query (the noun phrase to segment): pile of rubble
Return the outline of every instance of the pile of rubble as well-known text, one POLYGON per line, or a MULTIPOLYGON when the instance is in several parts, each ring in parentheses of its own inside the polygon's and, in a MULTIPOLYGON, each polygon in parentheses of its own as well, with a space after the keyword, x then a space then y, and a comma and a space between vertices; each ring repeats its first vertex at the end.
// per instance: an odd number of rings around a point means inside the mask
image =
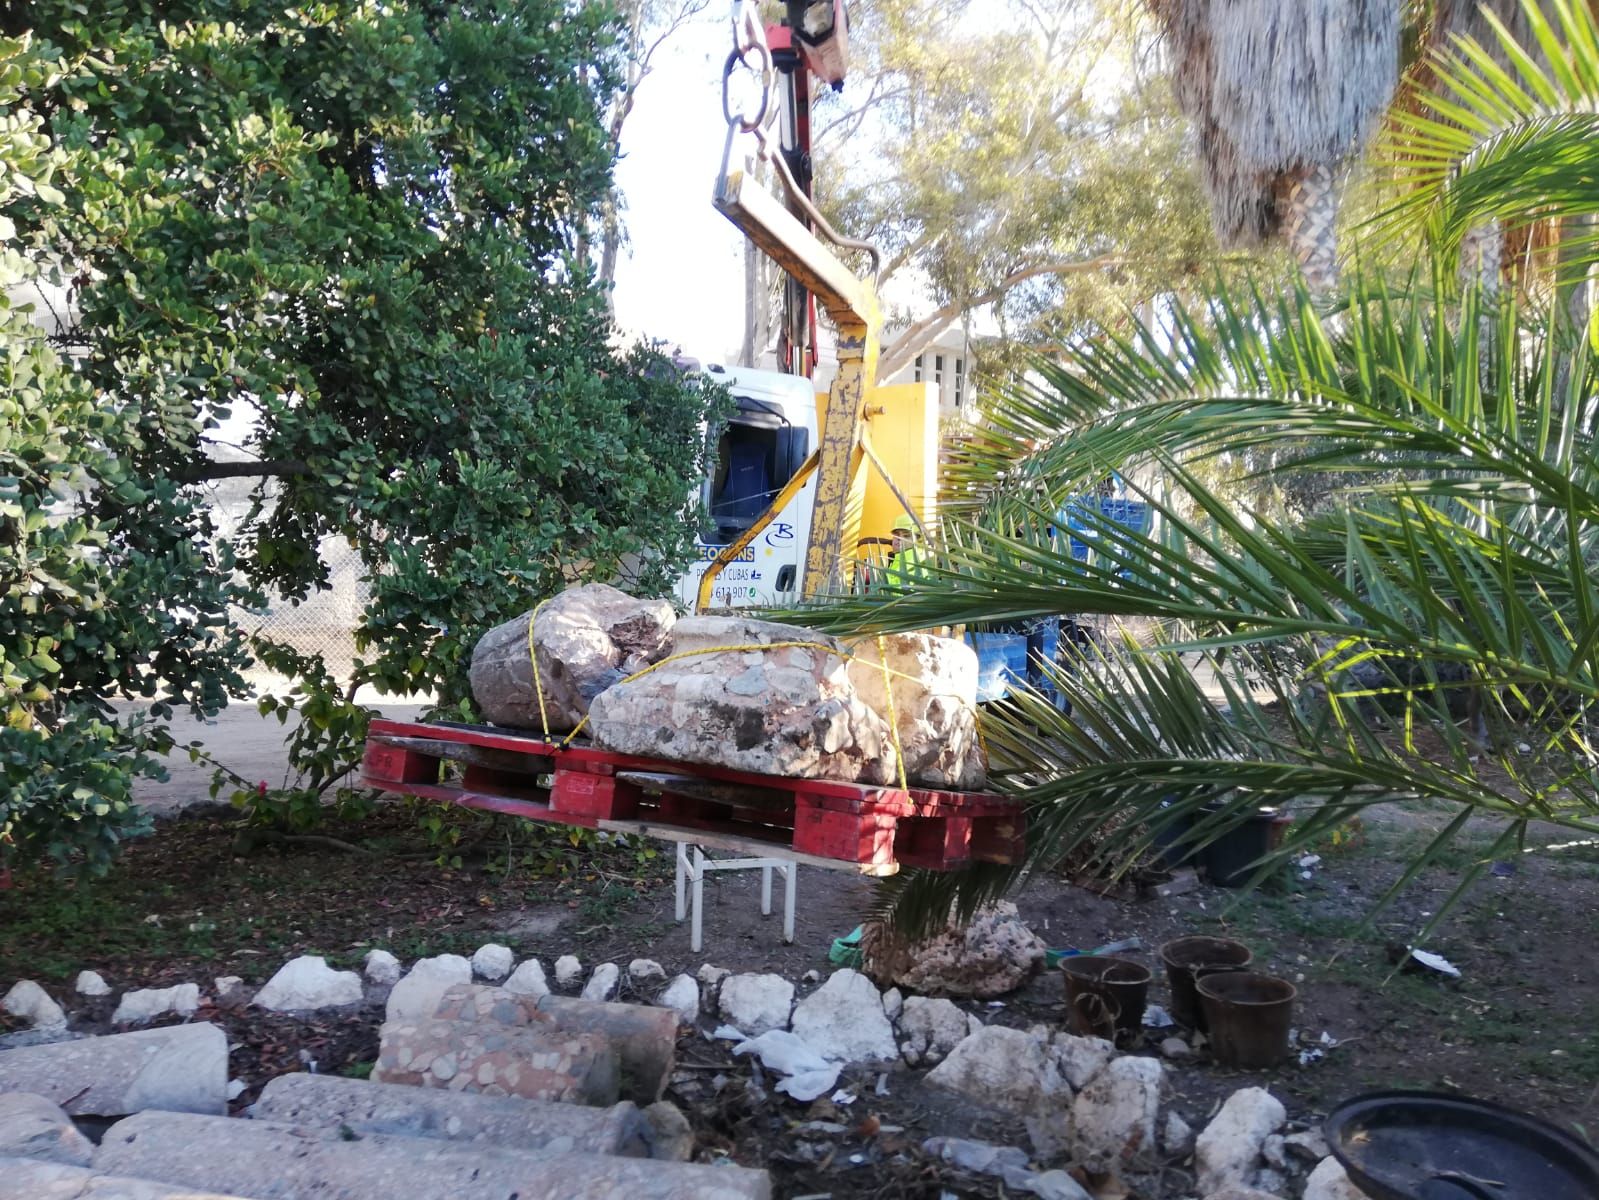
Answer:
POLYGON ((987 769, 976 727, 977 659, 963 642, 919 634, 896 634, 849 643, 809 629, 741 617, 699 616, 678 619, 667 602, 635 599, 605 584, 575 587, 483 636, 474 651, 469 678, 478 708, 493 724, 565 735, 581 725, 597 746, 613 751, 790 777, 886 784, 899 779, 899 755, 908 781, 923 786, 963 790, 983 787, 987 769))
MULTIPOLYGON (((245 1119, 229 1118, 228 1042, 220 1027, 205 1022, 32 1044, 0 1051, 0 1200, 89 1197, 105 1200, 288 1200, 325 1193, 347 1200, 447 1200, 476 1196, 516 1196, 524 1200, 620 1196, 677 1200, 763 1200, 771 1194, 765 1171, 689 1163, 694 1138, 683 1115, 661 1098, 674 1063, 679 1019, 672 1009, 523 992, 448 980, 453 971, 435 959, 398 980, 381 1033, 381 1052, 370 1081, 308 1074, 283 1075, 269 1082, 245 1119)), ((307 1011, 349 1001, 351 972, 332 972, 321 959, 303 958, 284 966, 256 999, 307 1011)))
MULTIPOLYGON (((663 1092, 691 1101, 704 1083, 675 1067, 680 1036, 695 1036, 727 1044, 734 1061, 758 1062, 748 1081, 777 1078, 773 1103, 802 1112, 850 1102, 876 1075, 879 1094, 920 1084, 1026 1134, 1007 1146, 959 1137, 927 1137, 920 1154, 950 1169, 998 1178, 1010 1192, 1062 1200, 1086 1200, 1119 1183, 1144 1196, 1185 1195, 1200 1200, 1361 1200, 1315 1131, 1290 1122, 1282 1102, 1260 1087, 1237 1090, 1207 1121, 1174 1107, 1172 1080, 1162 1059, 1040 1025, 1025 1029, 987 1023, 949 998, 884 991, 850 968, 796 982, 772 973, 733 973, 709 964, 674 977, 651 959, 585 968, 572 954, 554 960, 552 980, 536 957, 519 962, 508 946, 484 945, 470 958, 440 954, 403 968, 387 951, 371 950, 360 975, 307 955, 285 964, 252 996, 232 977, 215 981, 230 1003, 295 1014, 382 1005, 380 1046, 370 1082, 293 1074, 269 1081, 244 1121, 223 1115, 246 1083, 228 1078, 228 1044, 220 1028, 200 1023, 74 1039, 64 1009, 34 982, 17 983, 0 1005, 36 1024, 0 1056, 0 1200, 15 1196, 110 1196, 160 1200, 201 1190, 265 1200, 309 1194, 312 1179, 352 1179, 346 1198, 492 1195, 500 1182, 521 1195, 765 1196, 766 1174, 731 1167, 725 1154, 691 1165, 696 1134, 663 1092), (95 1147, 79 1136, 69 1118, 118 1119, 95 1147), (105 1175, 164 1181, 108 1190, 105 1175), (623 990, 639 1003, 615 1002, 623 990)), ((120 996, 117 1017, 196 1012, 201 990, 193 983, 120 996)), ((953 994, 971 997, 969 971, 927 978, 953 994)), ((1036 946, 1008 951, 997 966, 1026 971, 1036 946)), ((87 971, 78 978, 84 994, 107 994, 103 979, 87 971)), ((1007 906, 985 916, 996 927, 1017 921, 1007 906)))

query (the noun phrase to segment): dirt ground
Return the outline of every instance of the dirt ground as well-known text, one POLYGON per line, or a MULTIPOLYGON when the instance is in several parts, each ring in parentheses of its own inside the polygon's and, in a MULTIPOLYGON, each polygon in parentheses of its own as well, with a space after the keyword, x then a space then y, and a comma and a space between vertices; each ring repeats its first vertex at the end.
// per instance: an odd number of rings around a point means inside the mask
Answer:
MULTIPOLYGON (((482 822, 468 826, 459 869, 440 866, 410 807, 395 802, 361 823, 328 828, 329 841, 242 841, 231 813, 201 807, 161 822, 106 879, 82 883, 40 872, 20 873, 0 898, 0 985, 29 976, 65 999, 77 969, 99 969, 116 989, 194 980, 208 993, 213 976, 236 974, 258 987, 290 956, 311 951, 353 967, 371 945, 386 947, 404 959, 498 941, 545 961, 573 952, 586 964, 653 957, 672 974, 709 962, 738 971, 827 972, 830 941, 854 926, 872 885, 847 873, 802 869, 794 945, 780 943, 780 915, 760 916, 756 873, 717 873, 706 879, 705 950, 691 953, 687 926, 674 922, 670 848, 571 846, 558 831, 531 842, 502 842, 504 827, 482 822)), ((1487 876, 1427 944, 1462 970, 1460 981, 1394 971, 1389 948, 1409 941, 1482 848, 1464 846, 1367 930, 1360 919, 1445 815, 1422 808, 1390 814, 1323 854, 1311 877, 1248 897, 1207 886, 1172 900, 1096 893, 1061 879, 1038 880, 1016 897, 1024 918, 1053 946, 1086 948, 1136 935, 1146 947, 1134 956, 1156 966, 1155 946, 1183 932, 1223 932, 1252 946, 1258 967, 1298 983, 1297 1025, 1305 1040, 1338 1039, 1321 1061, 1264 1072, 1225 1071, 1204 1061, 1171 1064, 1172 1106, 1197 1126, 1232 1089, 1262 1083, 1284 1100, 1293 1118, 1312 1123, 1336 1101, 1379 1086, 1456 1089, 1524 1108, 1582 1130, 1599 1130, 1599 950, 1591 934, 1599 890, 1599 847, 1582 845, 1523 856, 1506 877, 1487 876)), ((1019 1122, 979 1111, 923 1086, 919 1070, 850 1070, 842 1082, 859 1097, 849 1108, 791 1103, 719 1041, 687 1038, 672 1095, 694 1117, 701 1155, 770 1166, 783 1196, 999 1195, 990 1185, 928 1160, 917 1150, 923 1137, 944 1132, 1026 1145, 1019 1122)), ((375 1057, 379 1011, 311 1020, 207 1009, 200 1016, 223 1022, 235 1044, 230 1070, 248 1084, 241 1107, 276 1073, 307 1068, 362 1075, 375 1057)), ((996 1005, 971 1005, 987 1023, 1061 1022, 1061 980, 1044 974, 996 1005)), ((1139 1193, 1146 1200, 1190 1195, 1191 1180, 1179 1164, 1139 1193)), ((104 1027, 110 1000, 70 1006, 81 1028, 104 1027)), ((1167 1002, 1158 970, 1151 1002, 1167 1002)))

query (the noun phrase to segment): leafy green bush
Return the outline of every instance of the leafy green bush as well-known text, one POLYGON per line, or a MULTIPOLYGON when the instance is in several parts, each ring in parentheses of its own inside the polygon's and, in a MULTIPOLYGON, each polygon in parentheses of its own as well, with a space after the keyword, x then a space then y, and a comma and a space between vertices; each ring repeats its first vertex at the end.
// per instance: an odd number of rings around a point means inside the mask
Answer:
MULTIPOLYGON (((159 769, 143 755, 170 746, 162 721, 178 703, 208 714, 244 692, 240 671, 252 655, 297 681, 268 706, 303 716, 290 745, 299 778, 267 797, 240 788, 258 812, 307 824, 354 760, 369 714, 352 699, 363 682, 393 693, 434 692, 460 712, 465 659, 480 632, 572 580, 614 576, 627 561, 644 563, 641 588, 657 587, 688 555, 690 480, 701 471, 715 389, 683 378, 655 351, 617 349, 602 294, 566 254, 609 186, 611 158, 597 112, 614 74, 618 27, 606 6, 523 0, 466 5, 119 0, 92 5, 40 0, 7 8, 0 33, 31 32, 0 57, 4 182, 0 214, 16 236, 6 281, 41 276, 61 285, 60 329, 48 340, 6 308, 7 428, 1 448, 0 638, 8 710, 6 855, 35 844, 20 829, 65 795, 115 818, 131 773, 159 769), (353 680, 335 679, 322 662, 240 629, 228 614, 277 594, 301 599, 329 581, 318 546, 334 536, 357 548, 374 591, 357 636, 366 653, 353 680), (54 789, 31 777, 49 760, 37 742, 82 718, 79 751, 119 776, 54 789), (219 528, 208 488, 244 479, 255 505, 241 525, 219 528), (106 707, 115 698, 148 698, 154 722, 134 730, 106 707)), ((66 743, 51 753, 71 775, 66 743)))

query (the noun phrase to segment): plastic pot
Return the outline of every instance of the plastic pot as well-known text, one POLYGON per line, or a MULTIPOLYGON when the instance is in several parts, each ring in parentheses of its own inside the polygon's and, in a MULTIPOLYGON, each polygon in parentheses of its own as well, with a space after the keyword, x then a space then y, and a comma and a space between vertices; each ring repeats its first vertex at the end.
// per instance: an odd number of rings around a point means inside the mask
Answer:
POLYGON ((1081 955, 1062 960, 1061 966, 1066 995, 1068 1027, 1075 1033, 1115 1040, 1116 1035, 1131 1035, 1141 1030, 1148 989, 1152 976, 1150 969, 1132 960, 1108 956, 1081 955))
POLYGON ((1203 850, 1202 859, 1209 881, 1218 886, 1233 888, 1243 886, 1254 875, 1261 859, 1280 844, 1284 830, 1291 822, 1291 818, 1272 809, 1261 809, 1207 844, 1203 850))
POLYGON ((1230 939, 1200 935, 1193 935, 1171 940, 1160 947, 1160 957, 1165 967, 1171 994, 1171 1013, 1178 1023, 1188 1027, 1203 1030, 1208 1027, 1196 988, 1196 981, 1204 976, 1247 969, 1252 960, 1252 951, 1242 943, 1230 939))
POLYGON ((1197 980, 1196 987, 1208 1025, 1213 1054, 1219 1064, 1247 1068, 1265 1068, 1277 1065, 1288 1053, 1296 988, 1288 981, 1258 973, 1238 971, 1205 976, 1197 980))

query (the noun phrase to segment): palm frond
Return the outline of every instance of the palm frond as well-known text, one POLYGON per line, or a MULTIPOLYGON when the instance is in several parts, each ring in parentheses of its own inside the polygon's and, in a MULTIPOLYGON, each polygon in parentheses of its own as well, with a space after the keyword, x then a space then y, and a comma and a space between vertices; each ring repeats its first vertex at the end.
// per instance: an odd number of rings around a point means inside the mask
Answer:
MULTIPOLYGON (((1599 214, 1599 19, 1588 5, 1574 0, 1521 0, 1531 39, 1524 44, 1491 11, 1483 14, 1492 31, 1491 45, 1460 36, 1434 60, 1434 83, 1418 96, 1413 109, 1396 114, 1382 152, 1402 195, 1375 219, 1382 237, 1408 240, 1426 231, 1453 263, 1468 232, 1490 221, 1511 224, 1599 214)), ((1598 258, 1591 234, 1567 240, 1568 270, 1582 272, 1598 258)))

